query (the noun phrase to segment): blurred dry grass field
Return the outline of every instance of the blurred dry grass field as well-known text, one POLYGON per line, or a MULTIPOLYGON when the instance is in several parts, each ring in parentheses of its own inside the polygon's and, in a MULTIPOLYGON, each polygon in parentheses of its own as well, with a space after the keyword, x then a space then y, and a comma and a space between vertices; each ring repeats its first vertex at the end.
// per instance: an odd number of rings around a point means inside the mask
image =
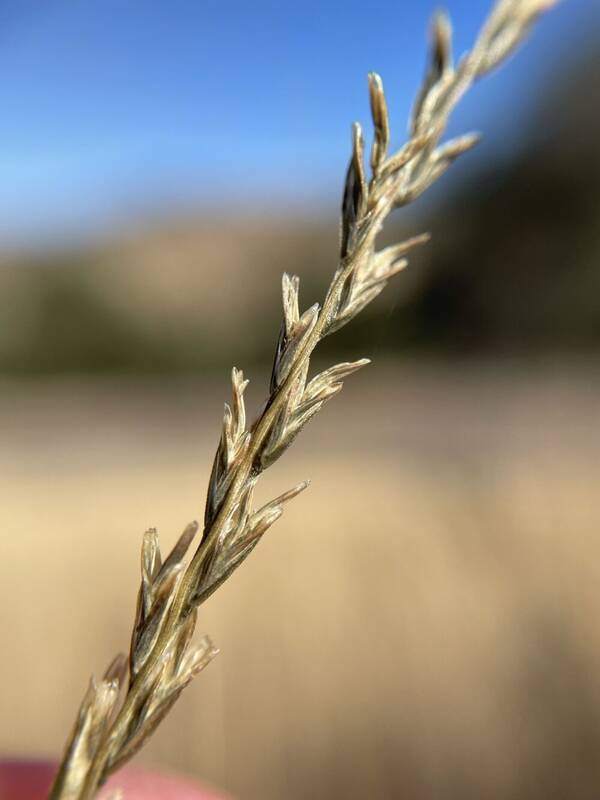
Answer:
MULTIPOLYGON (((262 482, 265 499, 308 476, 314 481, 308 493, 297 499, 240 572, 208 602, 198 628, 211 634, 222 652, 173 712, 139 760, 198 775, 247 800, 291 798, 596 798, 600 781, 600 502, 600 372, 586 366, 422 366, 377 364, 349 380, 343 394, 312 424, 288 456, 262 482)), ((227 375, 218 385, 199 382, 4 381, 0 395, 1 455, 0 626, 3 644, 0 666, 0 746, 5 753, 58 753, 91 671, 100 672, 116 650, 127 647, 138 577, 138 552, 144 528, 155 524, 168 545, 192 517, 200 517, 227 385, 227 375)), ((265 375, 251 375, 250 406, 265 375)))

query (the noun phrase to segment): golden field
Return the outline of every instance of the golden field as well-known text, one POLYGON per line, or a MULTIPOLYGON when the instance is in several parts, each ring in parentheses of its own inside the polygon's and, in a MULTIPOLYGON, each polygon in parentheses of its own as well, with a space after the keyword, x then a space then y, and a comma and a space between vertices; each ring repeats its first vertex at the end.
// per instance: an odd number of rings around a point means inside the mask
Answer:
MULTIPOLYGON (((312 487, 294 502, 239 573, 206 604, 199 628, 212 636, 222 653, 188 690, 139 760, 204 778, 245 800, 312 798, 596 798, 600 781, 600 502, 600 371, 588 364, 376 364, 356 376, 312 424, 287 456, 263 477, 260 497, 265 500, 308 476, 312 487)), ((223 381, 3 380, 0 396, 1 455, 0 624, 3 645, 0 666, 0 746, 5 754, 58 754, 92 670, 100 672, 118 649, 127 647, 138 579, 138 552, 144 528, 157 525, 166 548, 189 520, 203 515, 203 498, 228 385, 223 381)), ((250 376, 249 401, 257 407, 268 376, 250 376)))

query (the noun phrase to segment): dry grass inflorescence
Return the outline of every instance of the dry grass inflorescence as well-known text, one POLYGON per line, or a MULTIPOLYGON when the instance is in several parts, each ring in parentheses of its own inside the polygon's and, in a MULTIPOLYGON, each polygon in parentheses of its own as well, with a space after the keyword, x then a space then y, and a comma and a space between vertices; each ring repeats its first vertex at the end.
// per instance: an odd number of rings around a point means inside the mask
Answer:
POLYGON ((208 638, 193 642, 198 608, 247 557, 283 511, 284 505, 307 487, 304 482, 256 510, 252 497, 259 476, 285 452, 306 423, 341 389, 345 377, 368 363, 367 359, 335 365, 308 380, 310 357, 320 341, 349 322, 384 289, 389 279, 406 266, 406 253, 428 239, 424 234, 378 251, 375 242, 389 213, 413 201, 446 171, 454 160, 477 144, 478 136, 469 134, 439 145, 451 111, 473 83, 501 63, 524 38, 538 15, 554 4, 552 0, 498 0, 471 50, 454 65, 451 50, 451 26, 446 16, 438 13, 433 20, 430 63, 412 112, 409 141, 389 156, 390 130, 387 106, 381 78, 372 72, 368 78, 374 133, 370 157, 370 175, 366 174, 362 128, 357 122, 352 128, 352 152, 345 183, 342 206, 340 261, 322 304, 300 313, 298 277, 283 275, 283 321, 275 355, 267 403, 252 425, 247 426, 244 396, 247 381, 240 370, 232 371, 232 401, 225 408, 222 431, 212 470, 201 534, 195 521, 186 528, 167 557, 162 559, 156 529, 147 530, 142 545, 141 582, 128 657, 117 655, 100 681, 92 680, 83 701, 50 795, 55 800, 93 798, 105 779, 139 750, 195 675, 218 653, 208 638), (188 564, 185 559, 197 535, 199 541, 188 564))

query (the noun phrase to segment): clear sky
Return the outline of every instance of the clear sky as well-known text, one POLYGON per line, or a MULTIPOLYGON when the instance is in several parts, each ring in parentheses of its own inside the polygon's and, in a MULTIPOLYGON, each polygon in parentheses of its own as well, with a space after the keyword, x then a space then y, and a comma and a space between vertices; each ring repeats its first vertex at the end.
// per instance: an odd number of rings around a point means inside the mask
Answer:
MULTIPOLYGON (((259 209, 319 208, 337 198, 348 152, 349 123, 356 118, 368 121, 365 73, 372 68, 384 75, 397 139, 403 135, 410 102, 423 71, 426 25, 433 3, 428 0, 386 0, 378 3, 316 0, 258 0, 254 2, 203 0, 0 0, 0 237, 5 241, 40 237, 78 235, 162 209, 192 206, 252 210, 259 209)), ((531 42, 500 73, 475 90, 455 116, 454 130, 483 129, 491 146, 512 149, 546 77, 577 53, 587 37, 600 35, 600 2, 596 0, 564 0, 538 27, 531 42)), ((470 44, 489 5, 483 0, 449 0, 458 54, 470 44)))

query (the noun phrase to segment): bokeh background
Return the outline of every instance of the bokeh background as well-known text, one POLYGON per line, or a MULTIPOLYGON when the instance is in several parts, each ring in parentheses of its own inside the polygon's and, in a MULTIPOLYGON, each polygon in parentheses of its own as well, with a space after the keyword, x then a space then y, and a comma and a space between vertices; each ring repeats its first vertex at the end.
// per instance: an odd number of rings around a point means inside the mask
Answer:
MULTIPOLYGON (((409 797, 413 800, 597 798, 600 781, 600 160, 600 6, 592 0, 566 0, 539 24, 527 46, 468 96, 453 118, 450 134, 479 129, 486 136, 425 198, 390 222, 384 240, 430 229, 434 238, 370 310, 326 345, 320 363, 370 356, 375 364, 353 378, 261 485, 265 500, 308 476, 313 480, 239 573, 208 602, 199 621, 223 652, 184 696, 139 761, 199 776, 247 800, 409 797)), ((5 754, 58 755, 91 671, 100 672, 116 651, 127 646, 138 578, 138 552, 144 528, 157 525, 166 546, 201 511, 232 363, 246 370, 251 409, 264 399, 280 315, 279 282, 283 270, 301 274, 305 305, 319 299, 336 264, 337 212, 352 119, 368 120, 365 73, 374 68, 385 76, 397 144, 423 70, 429 3, 255 3, 23 0, 0 5, 0 488, 0 631, 0 746, 5 754)), ((452 0, 457 53, 467 48, 488 8, 484 0, 452 0)))

